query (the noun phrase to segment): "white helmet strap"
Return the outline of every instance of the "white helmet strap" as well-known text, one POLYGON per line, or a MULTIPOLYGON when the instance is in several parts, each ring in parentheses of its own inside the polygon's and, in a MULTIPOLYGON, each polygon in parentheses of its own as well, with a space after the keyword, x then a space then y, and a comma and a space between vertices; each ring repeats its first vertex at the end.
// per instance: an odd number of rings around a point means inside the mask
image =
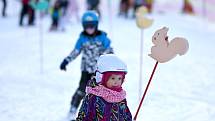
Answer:
POLYGON ((101 82, 103 74, 97 70, 96 71, 96 75, 95 79, 96 77, 96 82, 99 83, 101 82))

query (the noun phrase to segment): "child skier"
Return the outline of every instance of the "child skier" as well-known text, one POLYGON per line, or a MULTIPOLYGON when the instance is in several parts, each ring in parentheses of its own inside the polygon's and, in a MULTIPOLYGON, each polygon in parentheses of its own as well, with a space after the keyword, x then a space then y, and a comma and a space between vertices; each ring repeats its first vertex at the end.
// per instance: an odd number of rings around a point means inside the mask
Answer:
POLYGON ((84 99, 82 103, 82 105, 79 111, 78 116, 75 121, 132 121, 132 116, 129 109, 127 105, 126 96, 126 92, 122 89, 122 85, 124 81, 127 70, 126 64, 116 56, 112 54, 105 54, 107 55, 102 55, 98 60, 96 74, 96 79, 91 81, 90 82, 86 89, 87 95, 84 99))
POLYGON ((113 53, 113 50, 110 45, 111 43, 105 32, 98 30, 98 22, 99 22, 97 13, 93 11, 86 11, 82 17, 82 25, 84 30, 80 35, 79 39, 76 43, 74 50, 64 59, 60 66, 61 71, 62 70, 66 70, 66 66, 72 61, 82 52, 83 52, 81 67, 81 72, 82 70, 81 76, 80 83, 79 81, 79 86, 76 91, 72 98, 70 112, 70 116, 71 120, 75 115, 80 102, 85 95, 85 89, 88 82, 88 80, 90 80, 94 73, 96 69, 97 58, 98 59, 100 55, 107 53, 113 53))

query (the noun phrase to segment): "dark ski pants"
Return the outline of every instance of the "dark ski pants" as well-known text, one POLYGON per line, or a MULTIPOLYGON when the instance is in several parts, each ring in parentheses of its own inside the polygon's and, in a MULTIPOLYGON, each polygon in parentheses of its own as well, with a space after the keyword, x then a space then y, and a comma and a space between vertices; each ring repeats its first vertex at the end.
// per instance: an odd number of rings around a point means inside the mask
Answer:
POLYGON ((85 90, 88 82, 94 74, 93 73, 89 73, 85 71, 82 71, 81 78, 79 84, 79 86, 76 91, 72 98, 71 103, 71 107, 76 107, 77 109, 81 101, 85 95, 86 94, 85 90))
POLYGON ((57 28, 59 23, 59 18, 57 17, 52 17, 52 25, 50 26, 55 27, 57 28))
POLYGON ((28 5, 24 5, 23 3, 20 15, 20 19, 19 24, 22 25, 23 25, 23 20, 25 15, 28 15, 28 23, 29 25, 33 25, 34 24, 35 14, 35 10, 34 12, 33 8, 32 8, 28 5))

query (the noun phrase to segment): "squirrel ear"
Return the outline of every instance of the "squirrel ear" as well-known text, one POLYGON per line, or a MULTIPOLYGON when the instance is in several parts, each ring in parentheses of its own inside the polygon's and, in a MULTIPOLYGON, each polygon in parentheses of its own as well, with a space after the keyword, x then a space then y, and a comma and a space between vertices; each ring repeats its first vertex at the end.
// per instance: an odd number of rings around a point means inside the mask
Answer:
POLYGON ((161 28, 167 31, 170 29, 167 27, 165 27, 161 28))
POLYGON ((168 32, 169 29, 170 28, 166 28, 168 32))

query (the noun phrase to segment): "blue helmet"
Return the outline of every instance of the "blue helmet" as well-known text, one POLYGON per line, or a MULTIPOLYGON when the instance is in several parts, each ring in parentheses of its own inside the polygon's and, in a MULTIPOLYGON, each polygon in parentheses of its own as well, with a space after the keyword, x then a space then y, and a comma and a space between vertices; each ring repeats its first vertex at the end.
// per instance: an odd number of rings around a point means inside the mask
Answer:
POLYGON ((94 11, 88 11, 84 13, 82 17, 82 24, 84 28, 84 29, 88 27, 93 27, 97 28, 98 27, 98 23, 99 19, 98 14, 94 11))

